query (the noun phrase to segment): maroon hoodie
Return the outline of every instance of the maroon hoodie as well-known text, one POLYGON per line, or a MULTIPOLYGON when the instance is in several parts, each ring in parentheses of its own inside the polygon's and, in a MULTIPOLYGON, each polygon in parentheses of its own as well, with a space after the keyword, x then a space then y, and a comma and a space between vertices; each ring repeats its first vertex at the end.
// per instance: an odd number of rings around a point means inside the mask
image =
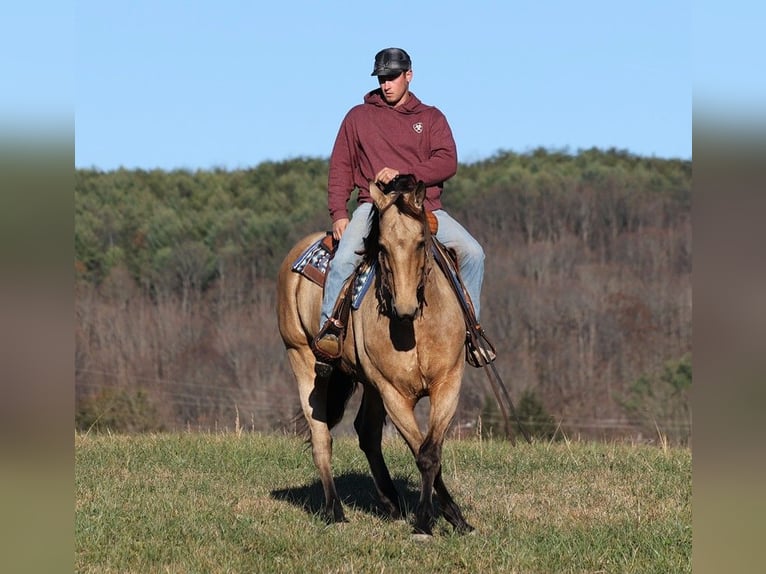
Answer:
POLYGON ((443 113, 435 107, 423 104, 411 91, 405 103, 395 108, 386 103, 378 88, 365 95, 363 103, 352 108, 347 114, 340 127, 330 160, 328 183, 328 208, 333 221, 348 217, 347 203, 354 188, 359 188, 359 202, 370 202, 369 183, 383 167, 397 169, 402 175, 410 173, 426 184, 426 207, 430 210, 442 208, 440 199, 444 181, 455 175, 457 168, 457 151, 450 127, 443 113))

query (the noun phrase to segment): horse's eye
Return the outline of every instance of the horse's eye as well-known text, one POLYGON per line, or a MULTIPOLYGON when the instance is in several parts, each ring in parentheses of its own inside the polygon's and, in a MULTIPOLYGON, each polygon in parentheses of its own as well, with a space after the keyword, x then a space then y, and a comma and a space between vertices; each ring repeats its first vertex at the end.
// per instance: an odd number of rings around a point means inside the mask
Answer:
POLYGON ((418 242, 416 247, 418 251, 422 251, 424 249, 425 245, 425 241, 423 240, 418 242))

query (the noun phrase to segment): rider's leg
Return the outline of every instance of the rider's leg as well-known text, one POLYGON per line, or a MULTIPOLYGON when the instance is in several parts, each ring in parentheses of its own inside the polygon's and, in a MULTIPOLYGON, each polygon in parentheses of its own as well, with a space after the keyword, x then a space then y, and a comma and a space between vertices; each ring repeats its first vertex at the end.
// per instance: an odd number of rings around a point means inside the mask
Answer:
MULTIPOLYGON (((324 326, 330 318, 336 302, 344 284, 364 257, 358 252, 362 251, 364 239, 369 231, 369 214, 373 205, 369 203, 363 203, 356 208, 340 240, 334 256, 330 263, 325 281, 320 320, 320 328, 324 326)), ((322 351, 331 356, 339 354, 339 339, 331 330, 325 332, 324 336, 315 341, 315 345, 322 351)))
POLYGON ((490 346, 483 344, 482 339, 487 339, 479 323, 480 311, 480 299, 483 280, 484 262, 485 255, 482 247, 467 230, 443 210, 436 210, 434 214, 438 220, 438 229, 435 237, 447 248, 454 249, 457 255, 459 271, 464 285, 473 305, 475 323, 472 329, 474 333, 467 333, 466 345, 470 360, 470 364, 477 367, 490 363, 495 360, 496 356, 490 346))
POLYGON ((475 312, 477 323, 480 316, 480 297, 483 280, 485 255, 482 247, 469 232, 446 212, 440 209, 433 212, 438 220, 438 229, 435 237, 446 247, 456 251, 461 278, 471 299, 475 312))

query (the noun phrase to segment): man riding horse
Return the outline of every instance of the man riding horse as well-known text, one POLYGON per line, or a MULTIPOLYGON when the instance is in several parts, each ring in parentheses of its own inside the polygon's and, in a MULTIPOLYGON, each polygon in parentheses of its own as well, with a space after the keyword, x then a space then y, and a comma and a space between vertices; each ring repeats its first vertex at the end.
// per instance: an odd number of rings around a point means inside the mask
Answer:
POLYGON ((409 446, 421 475, 421 491, 414 518, 414 535, 431 537, 437 516, 431 497, 437 494, 441 515, 461 534, 473 530, 450 493, 442 474, 442 446, 456 411, 465 366, 464 351, 467 324, 462 323, 465 310, 456 294, 456 282, 451 274, 442 272, 442 247, 434 240, 425 206, 426 186, 410 177, 399 180, 405 182, 386 194, 371 181, 368 190, 372 199, 370 230, 365 243, 365 267, 377 263, 376 270, 359 283, 371 288, 365 296, 354 298, 353 309, 343 315, 348 322, 341 346, 340 366, 325 376, 319 374, 310 343, 317 333, 322 293, 318 279, 324 256, 314 257, 327 235, 319 231, 300 240, 286 256, 279 270, 277 308, 279 328, 299 390, 301 406, 310 435, 312 454, 325 494, 324 516, 331 522, 345 522, 344 508, 336 489, 331 466, 333 440, 330 432, 341 419, 354 389, 360 386, 364 392, 354 423, 360 447, 367 458, 382 508, 394 519, 406 516, 406 506, 393 482, 382 453, 383 423, 388 416, 409 446), (415 405, 426 396, 430 401, 428 422, 424 430, 415 416, 415 405))
POLYGON ((474 315, 468 320, 467 357, 473 366, 482 366, 495 360, 494 352, 485 346, 476 345, 470 331, 479 332, 480 298, 484 268, 484 253, 480 244, 442 208, 441 197, 445 181, 455 175, 458 163, 456 145, 449 125, 443 113, 435 107, 424 104, 409 89, 413 74, 410 56, 400 48, 387 48, 376 54, 372 76, 377 76, 379 88, 365 94, 364 102, 350 109, 341 124, 330 159, 328 183, 328 206, 333 223, 332 236, 338 243, 326 277, 321 311, 320 330, 311 345, 317 359, 317 372, 328 377, 341 351, 341 338, 346 325, 342 319, 332 314, 345 283, 361 262, 364 238, 369 233, 369 217, 372 204, 369 188, 370 180, 389 189, 401 174, 411 174, 425 185, 425 209, 432 213, 438 223, 434 235, 442 245, 456 253, 460 276, 467 292, 469 303, 465 308, 474 315), (353 189, 359 189, 358 204, 350 220, 347 205, 353 189))

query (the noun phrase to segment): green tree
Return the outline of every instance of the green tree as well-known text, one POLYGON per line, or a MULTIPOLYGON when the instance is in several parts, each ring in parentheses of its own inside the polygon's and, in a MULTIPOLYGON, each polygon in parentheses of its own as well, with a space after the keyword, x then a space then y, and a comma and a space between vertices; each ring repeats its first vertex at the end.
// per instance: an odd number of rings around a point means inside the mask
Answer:
POLYGON ((687 355, 678 360, 667 362, 660 373, 641 376, 632 383, 621 402, 628 416, 637 421, 645 432, 651 436, 659 431, 672 441, 687 444, 691 434, 691 410, 689 395, 692 383, 692 371, 691 356, 687 355))
POLYGON ((532 436, 544 440, 552 440, 556 433, 556 423, 552 416, 548 413, 540 399, 534 391, 527 389, 522 394, 518 407, 518 415, 521 422, 532 436))

